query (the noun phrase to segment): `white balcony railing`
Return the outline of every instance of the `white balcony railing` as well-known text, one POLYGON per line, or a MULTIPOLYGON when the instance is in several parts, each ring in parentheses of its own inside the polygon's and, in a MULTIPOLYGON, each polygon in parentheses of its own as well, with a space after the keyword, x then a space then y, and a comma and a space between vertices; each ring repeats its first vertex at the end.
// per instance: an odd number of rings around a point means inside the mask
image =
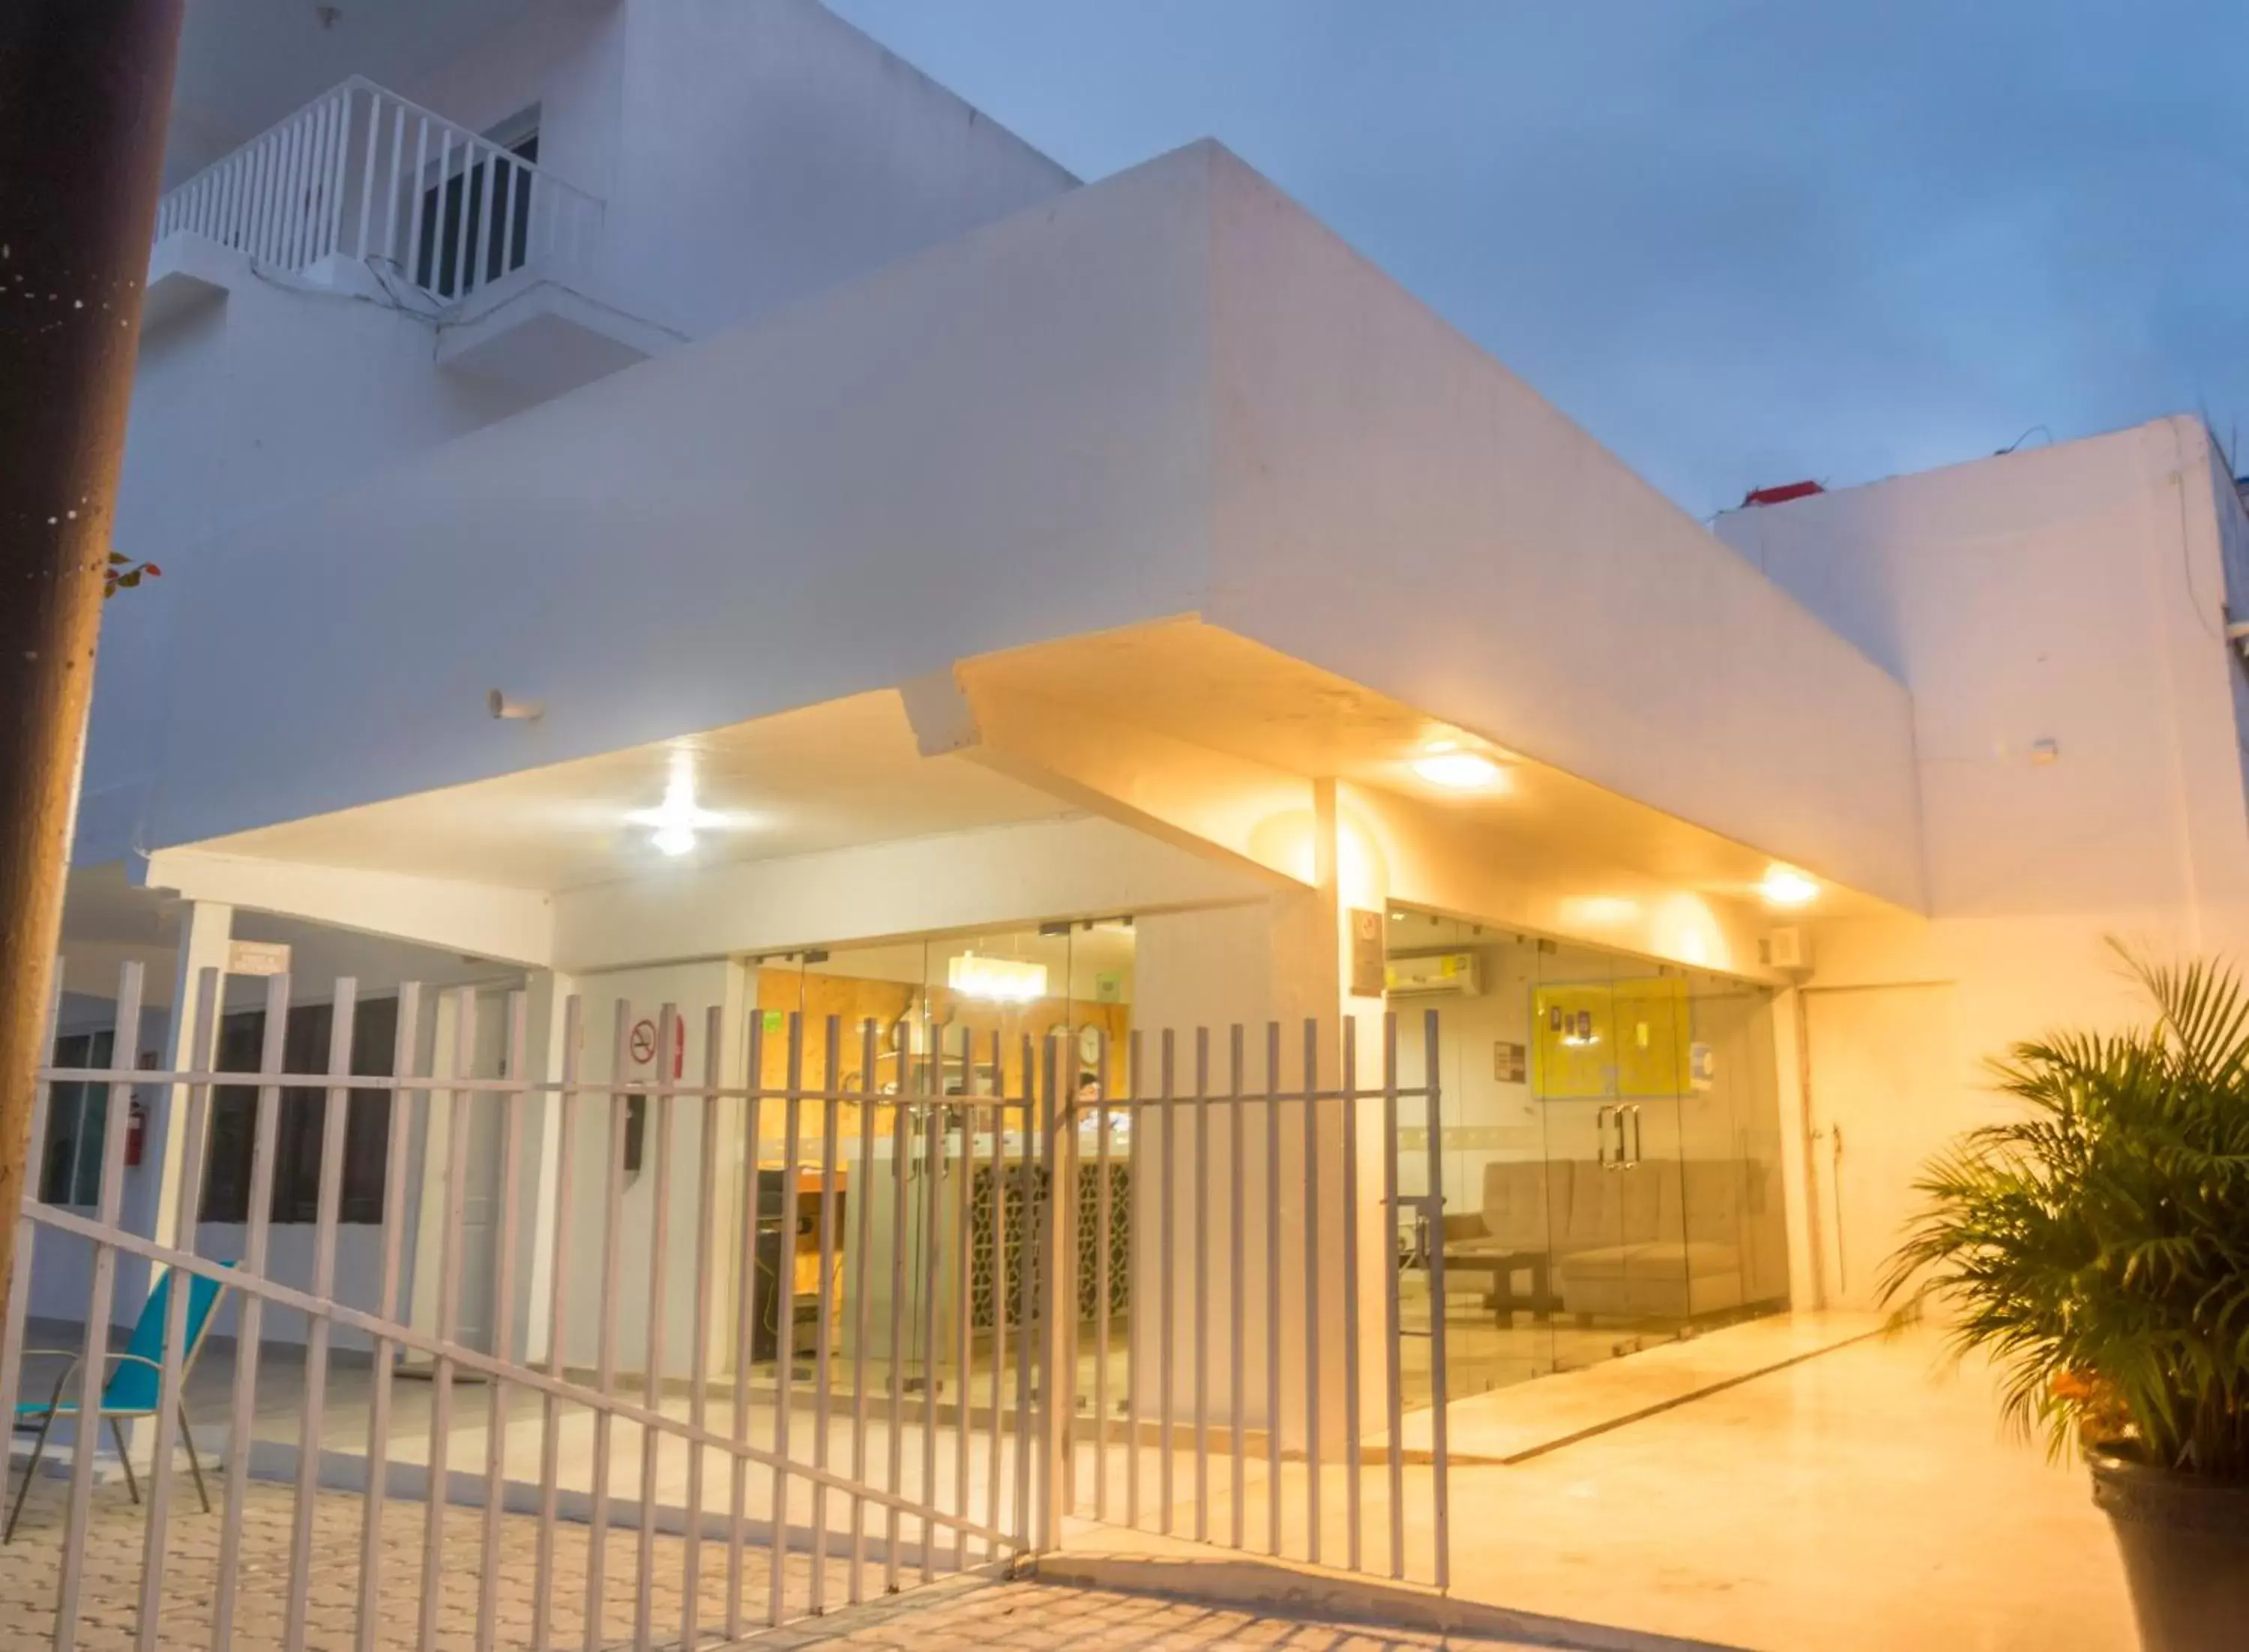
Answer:
POLYGON ((586 257, 601 229, 603 203, 519 154, 356 77, 323 95, 162 197, 157 216, 156 239, 183 231, 201 235, 276 269, 300 273, 333 257, 365 261, 414 290, 434 308, 446 308, 507 273, 527 265, 570 266, 586 257))

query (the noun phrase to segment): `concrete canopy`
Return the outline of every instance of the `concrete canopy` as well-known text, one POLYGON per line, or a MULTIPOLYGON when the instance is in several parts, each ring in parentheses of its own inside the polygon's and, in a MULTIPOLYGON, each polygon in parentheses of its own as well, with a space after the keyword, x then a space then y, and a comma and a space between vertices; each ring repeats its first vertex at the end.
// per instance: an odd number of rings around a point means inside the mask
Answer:
POLYGON ((221 538, 190 568, 150 840, 173 846, 718 729, 949 673, 958 661, 1190 615, 1612 794, 1886 901, 1919 905, 1920 852, 1906 690, 1220 147, 1204 143, 974 232, 774 318, 649 362, 404 463, 366 483, 221 538), (545 703, 536 724, 495 723, 483 707, 488 688, 545 703))

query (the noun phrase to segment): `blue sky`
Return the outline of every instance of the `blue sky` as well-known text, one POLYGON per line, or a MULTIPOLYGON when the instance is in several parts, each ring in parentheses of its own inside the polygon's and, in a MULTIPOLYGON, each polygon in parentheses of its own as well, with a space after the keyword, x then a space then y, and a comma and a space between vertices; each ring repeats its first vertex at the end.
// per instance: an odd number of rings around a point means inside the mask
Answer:
POLYGON ((1811 476, 1838 485, 1989 454, 2039 425, 2064 439, 2175 411, 2204 411, 2223 441, 2249 423, 2249 4, 2206 0, 829 0, 833 8, 1082 175, 1094 179, 1205 134, 1228 143, 1697 516, 1737 501, 1745 488, 1811 476))

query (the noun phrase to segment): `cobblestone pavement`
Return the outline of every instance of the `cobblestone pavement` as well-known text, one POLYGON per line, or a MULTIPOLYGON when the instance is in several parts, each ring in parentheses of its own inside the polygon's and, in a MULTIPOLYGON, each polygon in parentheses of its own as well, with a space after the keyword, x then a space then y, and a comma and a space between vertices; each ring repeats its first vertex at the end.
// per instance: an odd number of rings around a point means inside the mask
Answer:
MULTIPOLYGON (((79 1645, 96 1652, 133 1646, 147 1525, 122 1484, 97 1487, 89 1518, 79 1645)), ((0 1648, 47 1646, 52 1635, 66 1489, 58 1478, 34 1487, 15 1539, 0 1550, 0 1648)), ((295 1496, 288 1486, 256 1481, 247 1486, 232 1648, 246 1652, 279 1649, 295 1496)), ((209 1649, 222 1513, 203 1514, 183 1476, 175 1486, 167 1538, 163 1645, 192 1652, 209 1649)), ((320 1652, 354 1645, 363 1505, 356 1494, 320 1493, 314 1505, 306 1644, 320 1652)), ((379 1649, 416 1646, 427 1506, 420 1503, 386 1500, 382 1525, 379 1649)), ((482 1511, 455 1506, 445 1511, 437 1616, 439 1649, 473 1646, 482 1559, 482 1511)), ((523 1648, 532 1642, 537 1520, 526 1516, 502 1516, 493 1580, 496 1645, 523 1648)), ((557 1524, 554 1586, 549 1592, 552 1644, 575 1649, 583 1642, 590 1544, 585 1525, 557 1524)), ((633 1643, 639 1533, 612 1529, 606 1546, 601 1621, 604 1644, 633 1643)), ((657 1644, 677 1646, 684 1586, 683 1541, 657 1535, 650 1564, 652 1631, 657 1644)), ((726 1546, 705 1541, 697 1595, 705 1644, 719 1644, 726 1614, 726 1546)), ((744 1607, 746 1622, 761 1623, 768 1598, 770 1551, 745 1550, 744 1607)), ((790 1614, 804 1611, 810 1570, 805 1557, 791 1555, 784 1587, 790 1614)), ((829 1566, 831 1600, 843 1595, 842 1567, 829 1566)))
POLYGON ((961 1580, 870 1606, 851 1614, 778 1632, 779 1647, 858 1652, 1220 1652, 1223 1649, 1259 1649, 1261 1652, 1416 1652, 1450 1646, 1503 1652, 1517 1643, 1450 1637, 1416 1631, 1308 1621, 1291 1617, 1262 1616, 1250 1610, 1048 1584, 961 1580))
MULTIPOLYGON (((831 1647, 866 1652, 1210 1652, 1230 1648, 1285 1649, 1287 1652, 1402 1652, 1465 1643, 1418 1632, 1311 1623, 1228 1608, 1050 1585, 957 1578, 853 1609, 843 1608, 843 1567, 831 1562, 828 1585, 832 1614, 780 1630, 776 1649, 831 1647)), ((93 1652, 119 1652, 134 1645, 146 1524, 121 1484, 97 1487, 89 1519, 79 1645, 93 1652)), ((65 1498, 61 1482, 35 1486, 15 1540, 0 1550, 0 1649, 51 1645, 65 1498)), ((247 1487, 233 1647, 243 1652, 279 1652, 294 1500, 290 1486, 255 1481, 247 1487)), ((316 1652, 353 1646, 363 1505, 355 1494, 320 1493, 315 1503, 306 1644, 316 1652)), ((175 1486, 166 1562, 163 1646, 200 1652, 212 1648, 210 1623, 221 1517, 203 1514, 185 1482, 175 1486)), ((374 1644, 385 1649, 415 1647, 427 1508, 417 1502, 387 1501, 382 1525, 382 1611, 374 1644)), ((455 1507, 445 1511, 437 1644, 444 1652, 473 1647, 482 1552, 481 1511, 455 1507)), ((493 1582, 496 1646, 526 1648, 532 1640, 537 1523, 527 1516, 502 1516, 493 1582)), ((556 1526, 554 1587, 549 1591, 551 1644, 573 1649, 583 1644, 589 1533, 583 1525, 556 1526)), ((638 1533, 613 1530, 607 1544, 601 1628, 606 1647, 634 1644, 638 1533)), ((650 1600, 653 1644, 677 1648, 684 1578, 682 1541, 659 1535, 651 1547, 650 1600)), ((726 1549, 705 1541, 698 1596, 704 1647, 724 1643, 726 1549)), ((767 1601, 770 1552, 744 1551, 745 1625, 761 1623, 767 1601)), ((787 1617, 805 1613, 811 1571, 808 1557, 791 1555, 784 1584, 787 1617)))

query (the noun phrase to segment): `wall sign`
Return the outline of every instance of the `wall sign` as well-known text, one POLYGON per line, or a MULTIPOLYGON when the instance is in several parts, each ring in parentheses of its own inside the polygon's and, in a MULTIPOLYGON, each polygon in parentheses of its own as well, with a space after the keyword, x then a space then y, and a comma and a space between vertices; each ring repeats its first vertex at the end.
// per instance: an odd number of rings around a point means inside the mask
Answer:
POLYGON ((290 944, 238 940, 230 942, 227 970, 230 975, 250 977, 272 977, 287 973, 291 966, 292 949, 290 944))
POLYGON ((629 1050, 632 1061, 636 1066, 647 1066, 654 1061, 657 1048, 657 1029, 654 1020, 644 1018, 634 1023, 629 1034, 629 1050))
POLYGON ((1524 1044, 1502 1040, 1495 1043, 1495 1080, 1503 1083, 1524 1083, 1527 1079, 1527 1047, 1524 1044))

